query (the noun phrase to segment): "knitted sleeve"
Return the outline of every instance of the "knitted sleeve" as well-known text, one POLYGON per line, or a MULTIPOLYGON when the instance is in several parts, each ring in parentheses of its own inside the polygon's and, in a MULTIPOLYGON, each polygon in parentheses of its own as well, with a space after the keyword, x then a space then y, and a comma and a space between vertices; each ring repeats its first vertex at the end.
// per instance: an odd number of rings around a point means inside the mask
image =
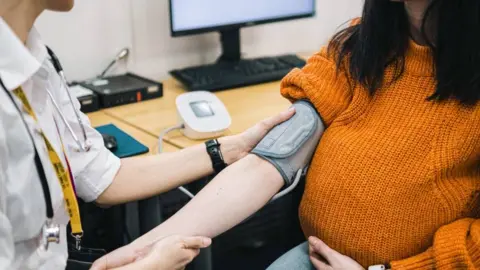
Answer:
POLYGON ((352 91, 345 75, 342 71, 338 71, 335 63, 331 57, 327 56, 326 48, 323 48, 320 52, 311 57, 307 62, 307 65, 302 69, 295 69, 284 78, 281 85, 281 92, 283 96, 293 101, 300 99, 307 99, 312 102, 321 116, 327 126, 331 124, 349 105, 352 99, 352 91))
POLYGON ((480 220, 470 219, 463 219, 441 228, 435 234, 433 246, 423 253, 403 260, 391 262, 392 270, 428 269, 479 269, 480 269, 480 220))

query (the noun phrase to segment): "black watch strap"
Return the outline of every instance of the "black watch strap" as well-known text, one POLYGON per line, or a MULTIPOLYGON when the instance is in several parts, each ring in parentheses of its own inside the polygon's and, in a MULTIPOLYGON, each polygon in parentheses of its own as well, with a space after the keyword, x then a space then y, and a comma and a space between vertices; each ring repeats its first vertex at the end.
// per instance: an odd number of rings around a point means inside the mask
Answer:
POLYGON ((212 162, 212 166, 214 170, 217 174, 227 167, 227 165, 224 160, 220 148, 220 143, 215 139, 206 142, 206 148, 212 162))

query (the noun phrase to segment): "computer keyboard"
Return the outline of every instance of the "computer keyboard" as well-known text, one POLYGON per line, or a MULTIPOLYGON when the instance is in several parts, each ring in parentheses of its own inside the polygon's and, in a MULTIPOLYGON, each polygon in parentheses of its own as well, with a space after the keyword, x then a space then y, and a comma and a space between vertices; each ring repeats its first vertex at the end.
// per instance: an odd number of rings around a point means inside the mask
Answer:
POLYGON ((188 68, 171 71, 171 74, 184 85, 188 90, 193 91, 201 90, 214 91, 222 90, 251 85, 280 80, 294 68, 300 68, 305 65, 305 61, 294 55, 283 55, 285 56, 259 58, 253 59, 241 60, 237 62, 220 62, 215 64, 188 68))

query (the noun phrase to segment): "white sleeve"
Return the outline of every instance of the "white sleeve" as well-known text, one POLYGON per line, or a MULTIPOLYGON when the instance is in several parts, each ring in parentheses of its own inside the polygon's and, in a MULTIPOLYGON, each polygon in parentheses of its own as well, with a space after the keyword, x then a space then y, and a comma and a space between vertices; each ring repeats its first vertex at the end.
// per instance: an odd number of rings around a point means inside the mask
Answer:
POLYGON ((87 116, 80 111, 80 104, 77 98, 73 95, 74 107, 71 104, 68 95, 67 90, 61 87, 59 95, 60 105, 70 125, 82 143, 83 141, 83 133, 73 109, 77 110, 81 118, 88 137, 88 142, 91 147, 88 152, 79 152, 77 144, 70 135, 67 129, 64 130, 63 138, 66 145, 70 164, 75 180, 75 185, 78 196, 87 202, 95 201, 106 189, 112 182, 119 170, 121 165, 120 159, 113 155, 104 145, 102 136, 91 125, 87 116))
MULTIPOLYGON (((13 232, 11 223, 5 213, 7 207, 6 203, 7 195, 6 184, 5 169, 0 159, 0 269, 12 269, 13 262, 15 249, 13 237, 13 232)), ((2 134, 0 131, 0 143, 2 139, 2 134)))
POLYGON ((7 217, 4 213, 2 208, 0 211, 0 269, 12 269, 12 265, 14 258, 14 249, 15 251, 14 242, 12 236, 13 235, 12 228, 11 224, 7 217))

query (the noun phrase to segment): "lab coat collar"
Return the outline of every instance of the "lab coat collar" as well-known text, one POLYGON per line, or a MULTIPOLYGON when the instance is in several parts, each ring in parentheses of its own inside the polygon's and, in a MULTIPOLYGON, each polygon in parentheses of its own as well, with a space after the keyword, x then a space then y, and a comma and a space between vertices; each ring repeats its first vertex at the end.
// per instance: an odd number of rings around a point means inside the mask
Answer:
POLYGON ((32 28, 27 39, 26 45, 25 46, 1 17, 0 19, 0 78, 8 90, 13 90, 23 84, 37 72, 41 67, 47 56, 47 52, 45 46, 41 40, 40 36, 36 30, 32 28))

